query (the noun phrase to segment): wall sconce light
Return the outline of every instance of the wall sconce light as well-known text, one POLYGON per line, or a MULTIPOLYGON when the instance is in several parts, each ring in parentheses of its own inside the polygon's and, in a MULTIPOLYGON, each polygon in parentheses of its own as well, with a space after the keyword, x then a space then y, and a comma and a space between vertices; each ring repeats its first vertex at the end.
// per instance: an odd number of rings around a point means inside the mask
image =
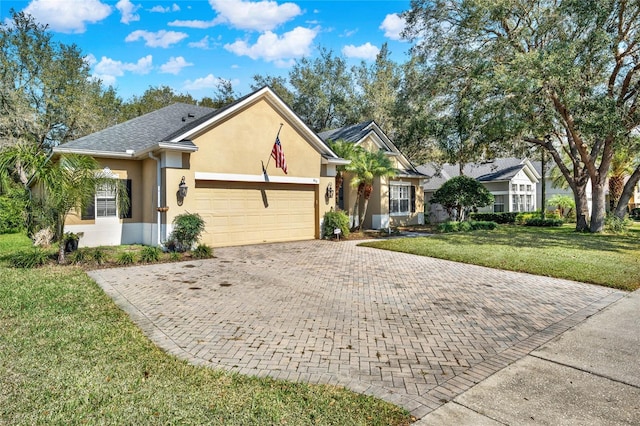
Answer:
POLYGON ((327 199, 330 199, 334 197, 334 190, 331 182, 327 186, 325 195, 327 199))
POLYGON ((177 203, 180 207, 183 203, 185 197, 186 198, 188 190, 188 187, 185 182, 185 178, 183 175, 181 181, 179 185, 179 189, 177 193, 177 203))

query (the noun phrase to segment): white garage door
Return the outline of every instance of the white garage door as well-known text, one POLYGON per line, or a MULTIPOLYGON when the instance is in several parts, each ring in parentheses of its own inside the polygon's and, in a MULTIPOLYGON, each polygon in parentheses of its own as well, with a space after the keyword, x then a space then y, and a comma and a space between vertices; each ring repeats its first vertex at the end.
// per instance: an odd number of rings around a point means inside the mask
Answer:
POLYGON ((196 181, 195 196, 198 212, 205 221, 206 229, 201 241, 213 247, 271 242, 278 242, 311 239, 316 238, 316 185, 223 182, 215 181, 196 181))

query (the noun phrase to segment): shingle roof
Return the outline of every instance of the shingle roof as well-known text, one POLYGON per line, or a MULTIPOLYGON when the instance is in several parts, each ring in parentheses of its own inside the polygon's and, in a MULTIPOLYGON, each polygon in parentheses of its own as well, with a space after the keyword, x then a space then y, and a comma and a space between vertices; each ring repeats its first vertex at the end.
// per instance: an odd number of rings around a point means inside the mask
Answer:
MULTIPOLYGON (((152 148, 160 142, 168 141, 172 135, 179 134, 184 130, 192 127, 193 123, 213 114, 218 110, 210 108, 181 103, 176 103, 86 136, 67 143, 58 147, 56 151, 70 151, 79 150, 83 151, 120 152, 131 150, 137 152, 152 148)), ((177 145, 183 145, 187 142, 178 142, 177 145)))
POLYGON ((344 140, 349 142, 356 143, 363 139, 371 130, 366 128, 374 121, 372 120, 340 128, 322 132, 318 134, 325 142, 331 140, 344 140))
MULTIPOLYGON (((513 157, 509 158, 500 158, 485 162, 471 163, 464 166, 463 171, 464 175, 470 177, 474 178, 481 182, 498 181, 506 181, 510 180, 525 167, 525 160, 518 158, 513 157)), ((434 164, 427 164, 416 168, 422 173, 432 177, 427 180, 424 186, 424 190, 436 190, 445 182, 453 177, 459 176, 459 165, 445 164, 439 170, 434 164)))

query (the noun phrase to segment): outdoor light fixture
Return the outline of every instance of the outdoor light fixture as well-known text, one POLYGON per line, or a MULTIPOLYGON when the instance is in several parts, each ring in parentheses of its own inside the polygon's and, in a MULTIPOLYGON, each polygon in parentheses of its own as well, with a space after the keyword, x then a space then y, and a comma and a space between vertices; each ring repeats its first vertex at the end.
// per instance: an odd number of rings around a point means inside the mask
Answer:
POLYGON ((180 207, 183 203, 184 197, 185 199, 188 191, 188 187, 185 182, 185 178, 183 175, 181 181, 179 185, 179 189, 177 193, 177 202, 180 207))
POLYGON ((334 194, 334 191, 333 187, 331 183, 330 182, 327 186, 325 195, 327 199, 329 199, 333 198, 334 194))

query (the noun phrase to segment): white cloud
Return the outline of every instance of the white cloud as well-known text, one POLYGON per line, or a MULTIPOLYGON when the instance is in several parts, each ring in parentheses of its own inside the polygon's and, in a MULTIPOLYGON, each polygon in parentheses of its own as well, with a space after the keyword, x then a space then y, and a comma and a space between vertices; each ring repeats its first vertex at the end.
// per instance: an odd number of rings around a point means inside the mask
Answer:
POLYGON ((209 74, 205 77, 196 79, 195 81, 187 80, 183 85, 184 90, 195 90, 210 89, 214 89, 224 80, 209 74))
POLYGON ((141 8, 141 5, 135 5, 129 0, 119 0, 116 5, 116 7, 121 13, 121 18, 120 22, 125 24, 129 24, 131 22, 138 21, 140 20, 140 16, 134 12, 141 8))
POLYGON ((103 56, 98 63, 93 55, 89 55, 86 60, 93 63, 93 76, 98 78, 108 85, 113 85, 115 82, 117 77, 123 76, 125 72, 130 72, 142 75, 148 74, 152 68, 152 56, 148 55, 140 59, 135 63, 127 63, 109 58, 103 56))
POLYGON ((164 7, 159 5, 155 6, 150 9, 149 8, 149 12, 160 13, 164 13, 180 11, 180 8, 175 2, 171 7, 167 6, 168 7, 164 7))
POLYGON ((342 52, 346 57, 352 58, 356 58, 368 60, 374 60, 380 51, 379 48, 368 42, 360 46, 351 45, 347 45, 343 47, 342 52))
POLYGON ((310 54, 312 43, 318 31, 301 27, 296 27, 295 29, 280 36, 268 31, 261 35, 253 46, 244 41, 239 40, 231 44, 226 44, 223 48, 239 56, 247 56, 253 59, 262 59, 268 62, 273 62, 280 66, 288 66, 293 58, 299 58, 310 54))
POLYGON ((188 43, 188 47, 195 48, 205 49, 205 50, 210 48, 210 41, 209 36, 205 36, 204 38, 196 42, 192 42, 188 43))
POLYGON ((26 13, 32 15, 39 23, 48 24, 51 30, 66 33, 84 33, 86 30, 86 24, 98 22, 106 18, 112 12, 112 8, 98 0, 86 0, 78 2, 65 0, 33 0, 23 11, 26 13))
POLYGON ((406 20, 397 14, 388 14, 378 28, 385 31, 384 35, 389 38, 393 40, 402 40, 401 32, 403 31, 406 25, 406 20))
POLYGON ((137 30, 129 34, 125 39, 126 42, 133 42, 138 40, 141 38, 146 41, 145 45, 149 47, 158 47, 167 48, 189 36, 184 33, 171 31, 161 30, 155 33, 142 30, 137 30))
POLYGON ((175 20, 168 23, 169 26, 180 27, 194 28, 201 29, 206 29, 212 27, 216 25, 215 20, 206 21, 200 20, 175 20))
POLYGON ((171 57, 168 62, 160 66, 160 73, 167 73, 176 75, 180 73, 183 68, 195 65, 192 63, 186 62, 186 60, 181 56, 177 57, 171 57))
POLYGON ((240 0, 209 0, 210 5, 218 14, 215 20, 215 24, 224 23, 236 28, 245 30, 266 31, 271 30, 301 14, 302 12, 299 6, 293 3, 284 3, 280 5, 275 1, 264 0, 256 2, 252 2, 240 0))

